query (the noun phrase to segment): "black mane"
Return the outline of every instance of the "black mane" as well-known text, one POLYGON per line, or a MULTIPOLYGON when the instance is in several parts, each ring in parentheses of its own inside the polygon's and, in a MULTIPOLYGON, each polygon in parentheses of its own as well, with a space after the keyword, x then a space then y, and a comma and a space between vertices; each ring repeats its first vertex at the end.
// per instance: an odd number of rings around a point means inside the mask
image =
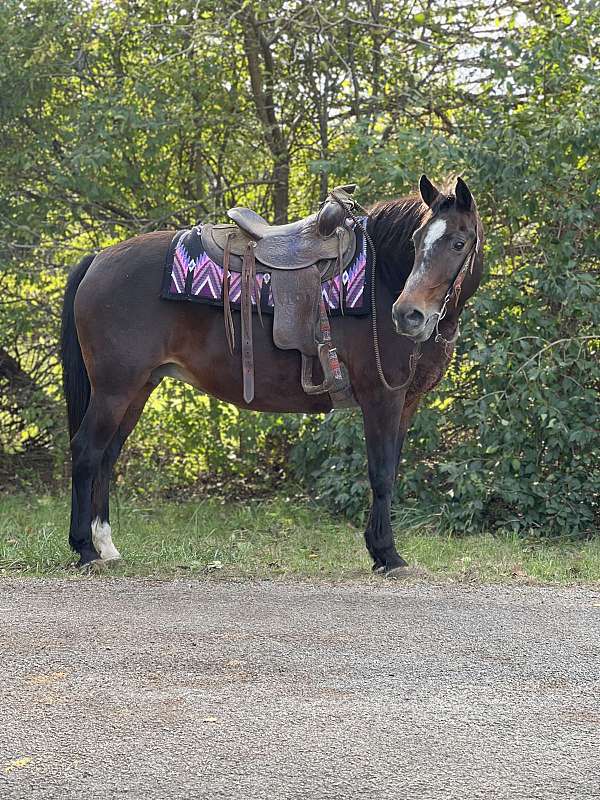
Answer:
POLYGON ((413 267, 414 257, 414 249, 411 237, 416 229, 421 226, 430 213, 430 209, 422 202, 420 195, 414 194, 397 199, 381 201, 375 204, 370 210, 368 216, 368 231, 373 241, 377 257, 377 274, 389 290, 396 295, 400 292, 413 267))
POLYGON ((401 248, 410 240, 413 233, 423 222, 429 211, 428 207, 424 204, 417 193, 397 199, 377 202, 369 211, 369 227, 371 235, 381 249, 386 249, 391 246, 395 249, 401 248))

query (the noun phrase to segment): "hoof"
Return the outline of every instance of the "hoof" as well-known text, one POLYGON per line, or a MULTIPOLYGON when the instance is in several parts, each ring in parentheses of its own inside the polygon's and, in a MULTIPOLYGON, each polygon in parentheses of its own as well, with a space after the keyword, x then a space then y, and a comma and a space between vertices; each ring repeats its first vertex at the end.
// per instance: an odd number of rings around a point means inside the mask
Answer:
POLYGON ((372 567, 372 571, 373 575, 383 576, 386 577, 391 576, 398 571, 406 570, 408 567, 408 563, 400 556, 394 553, 394 558, 389 561, 390 562, 385 563, 379 560, 375 561, 372 567))
POLYGON ((88 565, 88 569, 90 573, 95 574, 100 574, 104 572, 110 568, 110 562, 106 561, 101 558, 99 558, 88 565))
POLYGON ((122 556, 119 554, 116 555, 108 557, 103 557, 100 559, 104 564, 109 565, 114 565, 122 561, 122 556))
POLYGON ((85 569, 91 564, 101 559, 98 553, 95 549, 90 548, 84 550, 80 554, 79 560, 76 564, 76 567, 80 569, 85 569))
POLYGON ((120 559, 112 559, 108 560, 100 558, 87 563, 79 568, 83 573, 90 574, 101 574, 112 569, 116 564, 120 563, 120 559))
POLYGON ((109 570, 115 568, 120 564, 124 562, 122 558, 119 554, 117 557, 105 558, 100 558, 99 562, 95 562, 95 568, 105 569, 109 570))
POLYGON ((102 559, 97 557, 94 559, 85 561, 81 559, 76 563, 76 568, 83 572, 90 572, 98 570, 98 565, 103 564, 102 559))
POLYGON ((384 572, 384 576, 386 579, 399 580, 405 579, 413 576, 414 572, 408 565, 397 565, 389 568, 385 568, 384 572))
POLYGON ((418 567, 405 565, 407 566, 396 566, 391 568, 385 572, 385 578, 392 580, 416 580, 426 578, 429 573, 425 569, 418 567))

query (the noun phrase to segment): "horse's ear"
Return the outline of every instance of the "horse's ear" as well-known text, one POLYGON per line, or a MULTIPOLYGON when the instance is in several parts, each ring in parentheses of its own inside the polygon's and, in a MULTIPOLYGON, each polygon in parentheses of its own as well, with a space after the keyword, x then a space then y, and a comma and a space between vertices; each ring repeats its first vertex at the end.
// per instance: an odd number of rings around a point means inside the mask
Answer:
POLYGON ((473 207, 473 199, 470 191, 465 181, 460 177, 457 178, 455 191, 457 207, 461 210, 467 211, 471 211, 473 207))
POLYGON ((422 200, 430 208, 439 195, 439 191, 431 182, 425 174, 423 174, 420 179, 419 184, 419 188, 422 200))

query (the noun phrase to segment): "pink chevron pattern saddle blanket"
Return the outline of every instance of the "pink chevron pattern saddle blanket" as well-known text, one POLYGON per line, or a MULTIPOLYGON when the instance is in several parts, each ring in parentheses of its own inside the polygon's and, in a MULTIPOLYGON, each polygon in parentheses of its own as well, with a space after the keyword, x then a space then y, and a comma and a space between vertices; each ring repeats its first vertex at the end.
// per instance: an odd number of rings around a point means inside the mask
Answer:
MULTIPOLYGON (((174 236, 168 251, 164 270, 161 297, 170 300, 184 300, 219 306, 223 306, 223 268, 211 260, 204 250, 200 234, 201 226, 197 225, 192 228, 179 231, 174 236)), ((321 290, 327 312, 334 316, 342 314, 355 315, 364 315, 369 313, 370 260, 362 233, 358 229, 356 252, 353 261, 340 273, 322 283, 321 290)), ((270 285, 271 272, 256 264, 256 281, 251 297, 253 311, 259 302, 262 312, 273 313, 273 297, 270 285)), ((240 309, 241 289, 241 273, 229 271, 229 300, 233 308, 240 309)))

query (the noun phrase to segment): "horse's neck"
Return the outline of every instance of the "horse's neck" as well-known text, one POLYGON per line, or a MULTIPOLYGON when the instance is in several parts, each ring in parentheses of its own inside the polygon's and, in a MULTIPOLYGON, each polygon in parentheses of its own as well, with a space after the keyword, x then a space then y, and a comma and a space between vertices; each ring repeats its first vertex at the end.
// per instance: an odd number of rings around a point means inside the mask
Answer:
POLYGON ((389 226, 382 225, 368 217, 367 229, 371 235, 375 251, 376 267, 376 288, 385 289, 397 297, 401 292, 412 269, 414 262, 414 248, 411 237, 419 224, 417 220, 406 219, 400 224, 397 236, 389 237, 389 226))
POLYGON ((376 287, 379 291, 389 293, 395 300, 401 292, 412 269, 414 261, 414 250, 409 242, 403 246, 395 253, 385 250, 379 253, 375 244, 376 256, 376 287))

